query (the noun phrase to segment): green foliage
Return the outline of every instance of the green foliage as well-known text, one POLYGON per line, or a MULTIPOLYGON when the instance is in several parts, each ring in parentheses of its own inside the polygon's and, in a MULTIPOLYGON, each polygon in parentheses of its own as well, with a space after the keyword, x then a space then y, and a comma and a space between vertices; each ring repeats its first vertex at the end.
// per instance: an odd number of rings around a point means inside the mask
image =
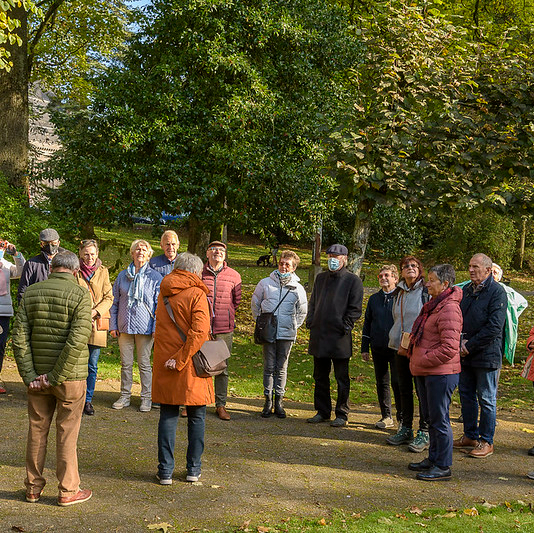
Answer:
POLYGON ((99 89, 89 112, 57 121, 65 148, 52 167, 52 173, 64 181, 57 204, 66 217, 98 215, 98 223, 124 222, 136 210, 148 215, 185 211, 209 225, 225 222, 242 231, 257 231, 262 237, 281 231, 292 239, 310 233, 334 183, 319 170, 325 159, 319 141, 319 127, 333 125, 345 94, 340 74, 353 62, 358 49, 347 31, 343 13, 322 0, 236 2, 175 0, 171 2, 155 1, 150 20, 131 44, 129 52, 99 82, 99 89))

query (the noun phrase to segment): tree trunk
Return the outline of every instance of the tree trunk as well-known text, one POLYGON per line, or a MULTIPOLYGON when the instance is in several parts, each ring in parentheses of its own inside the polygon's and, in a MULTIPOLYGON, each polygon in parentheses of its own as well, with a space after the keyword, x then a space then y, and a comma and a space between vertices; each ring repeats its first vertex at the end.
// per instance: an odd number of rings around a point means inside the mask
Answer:
POLYGON ((374 201, 366 199, 358 204, 354 227, 352 235, 351 245, 349 251, 348 263, 347 268, 359 276, 361 271, 371 228, 372 217, 372 213, 375 203, 374 201))
POLYGON ((523 215, 522 220, 522 224, 520 241, 519 258, 519 269, 522 270, 523 266, 525 248, 526 236, 526 225, 527 217, 523 215))
POLYGON ((195 254, 202 258, 204 260, 206 256, 206 252, 210 239, 209 225, 205 221, 200 221, 192 216, 190 216, 189 221, 188 248, 188 252, 195 254))
POLYGON ((4 173, 11 185, 24 188, 27 194, 29 190, 28 170, 29 120, 28 87, 29 79, 27 59, 28 38, 27 31, 27 15, 24 7, 15 7, 12 11, 12 17, 21 20, 21 27, 15 31, 22 38, 22 46, 6 44, 6 49, 10 51, 13 67, 10 72, 0 69, 0 172, 4 173))

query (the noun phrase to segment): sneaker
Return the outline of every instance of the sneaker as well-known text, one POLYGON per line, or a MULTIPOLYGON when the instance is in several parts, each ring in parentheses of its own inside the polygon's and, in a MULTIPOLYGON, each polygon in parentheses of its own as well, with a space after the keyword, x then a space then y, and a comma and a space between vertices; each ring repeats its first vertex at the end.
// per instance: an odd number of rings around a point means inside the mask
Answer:
POLYGON ((162 486, 163 485, 172 485, 173 481, 172 482, 172 478, 164 478, 159 476, 161 475, 157 474, 156 473, 156 478, 162 486))
POLYGON ((347 420, 340 417, 336 417, 330 424, 331 427, 344 427, 348 425, 348 421, 347 420))
POLYGON ((327 422, 331 419, 330 418, 326 418, 321 415, 321 414, 318 413, 312 417, 307 419, 307 422, 313 424, 327 422))
POLYGON ((139 409, 140 412, 149 412, 151 411, 152 403, 150 399, 142 399, 141 402, 139 409))
POLYGON ((42 488, 40 491, 34 489, 33 488, 34 492, 28 491, 26 493, 26 501, 30 503, 34 503, 38 502, 43 492, 42 488))
POLYGON ((533 479, 534 481, 534 471, 532 472, 530 472, 525 475, 530 479, 533 479))
POLYGON ((468 454, 468 456, 476 458, 484 458, 489 456, 493 454, 494 449, 493 444, 490 444, 483 440, 480 440, 477 444, 468 454))
POLYGON ((409 451, 416 453, 421 452, 429 448, 429 435, 427 431, 418 430, 416 435, 412 442, 408 446, 409 451))
POLYGON ((459 449, 468 448, 472 449, 475 448, 478 444, 478 440, 471 439, 469 438, 464 434, 460 438, 453 441, 453 448, 459 449))
POLYGON ((125 408, 123 407, 128 407, 130 404, 130 397, 120 396, 119 399, 112 404, 112 408, 118 410, 125 408))
POLYGON ((394 423, 392 418, 390 417, 384 417, 375 423, 375 427, 380 429, 384 429, 394 427, 394 423))
POLYGON ((192 475, 188 474, 186 477, 186 481, 189 482, 198 482, 201 476, 200 472, 198 475, 192 475))
POLYGON ((80 490, 75 494, 71 496, 58 496, 58 506, 68 506, 84 502, 88 500, 92 497, 92 491, 87 489, 85 490, 80 490))
POLYGON ((86 415, 90 416, 94 415, 94 408, 91 402, 86 402, 84 408, 83 413, 86 415))
POLYGON ((401 425, 398 430, 396 434, 391 436, 386 439, 386 442, 391 445, 397 446, 403 444, 408 444, 412 442, 413 438, 413 433, 412 429, 401 425))

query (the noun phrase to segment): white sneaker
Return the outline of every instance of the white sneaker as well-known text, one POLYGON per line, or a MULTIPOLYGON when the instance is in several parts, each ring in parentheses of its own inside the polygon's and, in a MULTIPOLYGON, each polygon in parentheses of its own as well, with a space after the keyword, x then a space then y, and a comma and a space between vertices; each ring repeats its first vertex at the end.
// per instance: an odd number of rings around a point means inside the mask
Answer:
POLYGON ((161 485, 172 485, 173 481, 172 482, 172 478, 161 478, 158 473, 156 476, 157 479, 161 485))
POLYGON ((112 404, 112 408, 118 410, 125 408, 123 407, 128 407, 130 404, 130 397, 120 396, 119 399, 112 404))
POLYGON ((186 477, 186 481, 191 482, 198 482, 201 476, 200 472, 198 475, 187 475, 186 477))
POLYGON ((150 412, 151 410, 152 404, 151 400, 147 399, 142 399, 141 402, 139 409, 140 412, 150 412))
POLYGON ((384 429, 394 427, 394 423, 391 417, 385 417, 376 422, 375 427, 380 429, 384 429))

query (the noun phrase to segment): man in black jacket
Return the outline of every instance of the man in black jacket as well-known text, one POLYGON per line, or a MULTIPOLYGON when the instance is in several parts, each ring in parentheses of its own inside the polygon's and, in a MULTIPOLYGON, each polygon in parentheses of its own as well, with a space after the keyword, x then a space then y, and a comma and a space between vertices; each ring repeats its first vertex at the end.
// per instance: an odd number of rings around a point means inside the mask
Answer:
POLYGON ((493 439, 495 430, 497 386, 502 360, 503 332, 506 315, 507 303, 506 292, 498 282, 494 281, 491 270, 493 261, 485 254, 476 254, 470 259, 469 270, 471 282, 463 287, 463 297, 461 304, 463 319, 463 328, 461 348, 462 369, 459 382, 459 389, 464 427, 464 435, 454 442, 454 448, 470 448, 469 456, 477 458, 487 457, 493 453, 493 439))
POLYGON ((41 252, 40 254, 29 259, 25 264, 20 278, 17 295, 17 300, 19 304, 23 294, 28 286, 41 281, 47 280, 50 272, 50 265, 53 258, 58 252, 65 251, 59 246, 60 242, 60 238, 58 232, 54 229, 48 228, 41 231, 39 236, 41 252))
POLYGON ((352 350, 352 331, 355 321, 362 315, 363 285, 360 278, 346 269, 348 250, 344 245, 334 244, 327 249, 329 270, 318 275, 315 281, 308 309, 306 327, 310 330, 309 353, 314 356, 314 378, 315 382, 314 403, 317 414, 307 420, 310 424, 330 421, 332 406, 330 394, 330 371, 333 364, 338 389, 338 395, 335 411, 336 419, 329 424, 334 427, 342 427, 348 424, 350 382, 348 368, 352 350))

